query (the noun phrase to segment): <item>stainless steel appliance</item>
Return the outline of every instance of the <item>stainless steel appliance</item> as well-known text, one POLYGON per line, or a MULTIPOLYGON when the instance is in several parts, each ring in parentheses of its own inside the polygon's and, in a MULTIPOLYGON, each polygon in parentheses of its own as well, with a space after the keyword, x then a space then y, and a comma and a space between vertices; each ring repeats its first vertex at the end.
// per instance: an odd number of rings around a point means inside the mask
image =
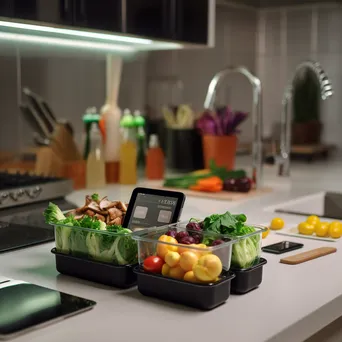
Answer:
POLYGON ((38 244, 54 240, 54 233, 53 228, 44 222, 43 211, 51 200, 64 210, 75 208, 75 205, 65 200, 65 196, 72 191, 72 182, 68 180, 55 178, 37 176, 28 174, 12 174, 5 172, 0 172, 0 253, 6 251, 38 244))

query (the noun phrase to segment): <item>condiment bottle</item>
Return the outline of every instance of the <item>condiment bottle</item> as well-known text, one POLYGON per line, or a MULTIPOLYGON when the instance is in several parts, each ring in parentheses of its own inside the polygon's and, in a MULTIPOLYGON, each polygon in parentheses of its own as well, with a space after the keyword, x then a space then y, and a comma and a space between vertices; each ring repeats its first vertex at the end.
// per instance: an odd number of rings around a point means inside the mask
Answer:
POLYGON ((145 165, 146 153, 146 136, 144 127, 145 125, 145 120, 140 111, 136 110, 134 113, 134 126, 136 130, 137 148, 137 163, 138 167, 142 167, 142 169, 145 165))
POLYGON ((98 126, 98 122, 94 122, 91 124, 90 135, 90 149, 89 154, 87 159, 86 172, 86 184, 87 188, 95 189, 105 187, 106 183, 105 162, 102 144, 102 139, 100 131, 98 126))
POLYGON ((162 150, 159 145, 158 135, 152 133, 149 140, 149 148, 147 152, 146 161, 146 175, 147 179, 152 180, 158 180, 163 179, 164 175, 165 166, 164 155, 162 150))
POLYGON ((119 183, 129 185, 136 184, 137 180, 137 148, 136 143, 134 137, 134 130, 131 128, 124 128, 123 133, 123 141, 120 148, 120 158, 119 179, 119 183))
POLYGON ((83 160, 87 160, 90 149, 90 131, 92 123, 96 122, 97 123, 99 121, 100 117, 96 112, 96 108, 94 107, 89 107, 91 108, 87 108, 86 112, 82 119, 84 124, 84 130, 85 134, 84 143, 84 147, 83 160))

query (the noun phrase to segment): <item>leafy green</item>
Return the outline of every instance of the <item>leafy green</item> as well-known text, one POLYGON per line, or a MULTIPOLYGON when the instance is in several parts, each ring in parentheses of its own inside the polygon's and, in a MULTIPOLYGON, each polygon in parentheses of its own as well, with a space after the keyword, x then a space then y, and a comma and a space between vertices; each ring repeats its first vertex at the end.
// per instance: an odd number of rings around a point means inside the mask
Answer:
POLYGON ((93 200, 97 202, 100 200, 99 195, 100 194, 95 193, 91 195, 92 200, 93 200))
MULTIPOLYGON (((55 238, 57 251, 63 253, 86 257, 99 261, 112 263, 122 265, 137 263, 137 245, 130 235, 132 231, 119 225, 114 225, 106 226, 106 223, 96 218, 85 215, 81 219, 77 219, 72 215, 65 217, 59 208, 55 204, 51 203, 44 213, 47 221, 55 224, 55 238)), ((92 195, 93 200, 96 200, 98 194, 92 195)))
MULTIPOLYGON (((242 237, 246 235, 255 232, 255 229, 245 224, 247 218, 244 214, 234 215, 227 211, 226 213, 221 215, 215 214, 205 218, 203 228, 204 231, 215 233, 238 238, 239 239, 232 247, 232 258, 231 263, 233 267, 242 268, 247 268, 253 265, 260 257, 260 235, 258 234, 244 238, 242 237)), ((213 239, 212 237, 208 236, 204 238, 203 243, 210 245, 213 239)))
POLYGON ((45 218, 46 223, 51 224, 56 223, 61 220, 65 219, 65 216, 58 206, 53 203, 50 202, 47 208, 44 212, 43 214, 45 218))

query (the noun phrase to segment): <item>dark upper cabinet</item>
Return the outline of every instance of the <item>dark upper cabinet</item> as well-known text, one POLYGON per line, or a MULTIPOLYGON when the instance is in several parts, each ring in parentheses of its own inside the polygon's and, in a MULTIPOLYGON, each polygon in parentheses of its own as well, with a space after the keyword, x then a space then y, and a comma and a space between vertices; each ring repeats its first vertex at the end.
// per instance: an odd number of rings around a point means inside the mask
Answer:
POLYGON ((210 8, 210 0, 174 0, 175 4, 174 6, 175 10, 174 20, 175 33, 173 39, 186 42, 201 44, 207 44, 209 37, 209 29, 211 24, 209 21, 209 11, 214 9, 210 8))
POLYGON ((122 0, 73 0, 74 6, 74 19, 73 24, 76 26, 100 30, 115 32, 122 32, 122 25, 123 21, 122 16, 122 0))
POLYGON ((193 43, 208 44, 209 17, 210 3, 214 4, 209 0, 127 0, 127 33, 162 39, 173 40, 193 43))
POLYGON ((126 0, 126 22, 124 26, 124 31, 129 34, 150 37, 158 39, 172 39, 173 33, 173 17, 175 13, 172 7, 172 0, 126 0))
POLYGON ((112 33, 123 33, 163 40, 169 40, 203 44, 208 44, 209 8, 214 10, 215 4, 213 0, 0 0, 0 16, 14 19, 27 20, 82 28, 105 31, 112 33))
POLYGON ((57 24, 71 25, 73 17, 73 0, 50 0, 46 1, 42 0, 0 0, 0 16, 8 17, 15 19, 27 20, 57 24))

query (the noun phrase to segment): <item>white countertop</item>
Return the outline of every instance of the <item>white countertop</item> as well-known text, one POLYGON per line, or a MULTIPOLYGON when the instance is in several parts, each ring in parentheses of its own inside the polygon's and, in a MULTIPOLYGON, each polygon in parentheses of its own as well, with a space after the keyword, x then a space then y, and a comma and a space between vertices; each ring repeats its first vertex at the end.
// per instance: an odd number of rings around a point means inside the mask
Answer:
MULTIPOLYGON (((283 237, 272 232, 263 243, 268 244, 287 239, 304 243, 302 251, 324 246, 333 246, 338 248, 337 253, 296 266, 283 265, 279 263, 280 256, 269 254, 262 255, 269 261, 264 268, 263 284, 256 290, 241 296, 231 295, 225 304, 209 312, 204 312, 140 295, 136 288, 121 290, 61 275, 56 272, 54 257, 50 252, 54 244, 47 244, 0 255, 0 274, 8 277, 27 281, 94 300, 98 303, 93 310, 20 337, 16 341, 52 342, 71 341, 105 341, 114 340, 120 342, 140 340, 154 342, 161 341, 165 342, 179 340, 186 341, 207 342, 216 339, 238 342, 288 342, 303 341, 342 315, 342 273, 340 269, 342 240, 338 242, 329 242, 283 237)), ((263 211, 265 207, 308 193, 307 186, 300 186, 300 182, 296 181, 297 186, 290 187, 277 184, 277 190, 270 194, 243 202, 229 202, 206 200, 188 197, 184 209, 182 219, 187 219, 193 216, 200 217, 229 210, 235 213, 243 212, 247 215, 249 222, 262 224, 270 221, 277 214, 263 211)), ((106 194, 113 199, 129 199, 132 187, 110 186, 100 194, 106 194)), ((83 205, 85 191, 72 193, 68 199, 83 205)), ((289 226, 301 221, 300 217, 281 215, 289 226)), ((313 184, 311 193, 320 189, 313 184)))

